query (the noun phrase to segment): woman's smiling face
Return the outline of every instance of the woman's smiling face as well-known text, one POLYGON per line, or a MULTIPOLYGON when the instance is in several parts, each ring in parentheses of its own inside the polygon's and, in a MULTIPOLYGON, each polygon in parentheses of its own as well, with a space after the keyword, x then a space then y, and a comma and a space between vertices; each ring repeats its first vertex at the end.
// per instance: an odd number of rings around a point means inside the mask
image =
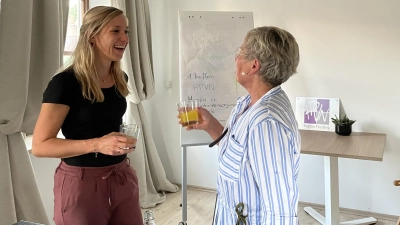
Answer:
POLYGON ((129 41, 128 34, 128 29, 127 20, 125 16, 121 14, 112 19, 104 26, 100 32, 93 37, 94 41, 91 42, 94 44, 94 50, 96 55, 96 59, 102 61, 117 61, 121 60, 126 47, 129 41))

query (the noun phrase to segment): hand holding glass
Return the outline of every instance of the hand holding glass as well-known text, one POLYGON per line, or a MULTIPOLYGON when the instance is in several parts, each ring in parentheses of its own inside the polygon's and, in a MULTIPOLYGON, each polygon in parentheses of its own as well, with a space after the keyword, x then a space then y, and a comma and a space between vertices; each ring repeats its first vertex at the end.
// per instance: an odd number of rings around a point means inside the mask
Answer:
MULTIPOLYGON (((121 124, 120 127, 120 133, 124 134, 128 137, 127 140, 127 144, 135 146, 140 133, 140 128, 138 125, 134 124, 121 124)), ((126 150, 132 149, 128 147, 125 148, 120 148, 126 150)), ((135 148, 134 146, 133 148, 135 148)))
POLYGON ((191 125, 198 124, 198 120, 199 120, 197 108, 198 108, 198 101, 196 100, 190 100, 188 101, 183 101, 177 104, 178 109, 182 127, 187 127, 185 126, 191 125))

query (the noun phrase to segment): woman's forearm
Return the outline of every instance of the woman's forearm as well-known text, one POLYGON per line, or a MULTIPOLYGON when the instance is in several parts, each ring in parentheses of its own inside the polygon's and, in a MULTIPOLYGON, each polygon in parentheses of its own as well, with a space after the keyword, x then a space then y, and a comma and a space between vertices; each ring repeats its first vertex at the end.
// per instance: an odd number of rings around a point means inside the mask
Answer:
POLYGON ((210 136, 213 140, 216 140, 223 132, 224 127, 222 125, 217 119, 213 119, 215 120, 209 125, 208 129, 205 129, 205 130, 210 136))
POLYGON ((39 143, 33 143, 32 148, 32 154, 38 157, 64 158, 72 157, 89 153, 96 151, 96 139, 78 140, 74 140, 55 138, 51 138, 39 143))

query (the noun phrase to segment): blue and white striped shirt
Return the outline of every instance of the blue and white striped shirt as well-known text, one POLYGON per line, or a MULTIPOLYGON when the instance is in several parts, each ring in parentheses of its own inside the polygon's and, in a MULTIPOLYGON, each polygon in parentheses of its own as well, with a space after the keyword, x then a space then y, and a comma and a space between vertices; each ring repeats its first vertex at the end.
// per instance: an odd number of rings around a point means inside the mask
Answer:
POLYGON ((238 203, 244 203, 245 207, 243 215, 247 215, 246 221, 248 225, 298 225, 297 209, 299 195, 296 181, 298 176, 300 153, 300 136, 296 120, 289 99, 281 87, 277 86, 269 91, 252 106, 246 110, 251 100, 249 95, 239 98, 236 106, 232 111, 226 126, 229 128, 227 135, 219 142, 219 163, 217 183, 217 202, 214 221, 214 225, 235 225, 238 217, 234 209, 238 203))

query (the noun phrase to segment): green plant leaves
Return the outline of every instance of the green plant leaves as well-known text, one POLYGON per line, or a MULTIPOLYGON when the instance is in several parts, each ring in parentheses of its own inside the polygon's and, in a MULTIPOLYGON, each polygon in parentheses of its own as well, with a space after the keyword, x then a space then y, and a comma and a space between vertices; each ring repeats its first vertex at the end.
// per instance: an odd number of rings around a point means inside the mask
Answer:
POLYGON ((338 118, 335 114, 335 118, 331 118, 332 122, 336 125, 342 126, 346 126, 351 125, 357 121, 355 120, 350 120, 347 116, 346 114, 343 115, 338 118))

